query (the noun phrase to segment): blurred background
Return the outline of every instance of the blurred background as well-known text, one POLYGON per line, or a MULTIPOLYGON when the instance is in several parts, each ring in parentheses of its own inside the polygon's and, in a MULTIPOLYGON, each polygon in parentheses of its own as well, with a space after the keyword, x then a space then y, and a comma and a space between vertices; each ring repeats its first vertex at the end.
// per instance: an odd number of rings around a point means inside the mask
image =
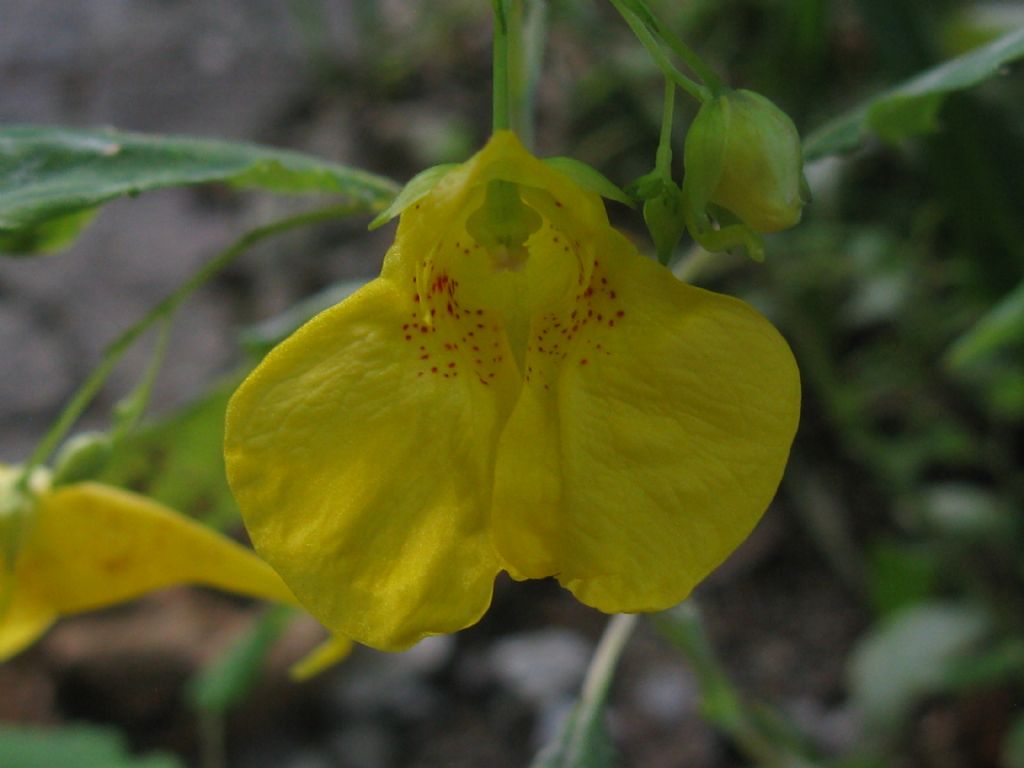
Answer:
MULTIPOLYGON (((779 496, 750 540, 694 594, 713 655, 676 643, 645 621, 625 653, 611 696, 608 725, 623 766, 718 768, 784 764, 797 752, 814 766, 1024 767, 1024 428, 1024 79, 1016 69, 944 105, 939 133, 895 147, 872 142, 851 156, 821 160, 806 168, 815 199, 797 230, 770 238, 764 266, 724 254, 702 262, 693 282, 750 300, 781 328, 801 365, 805 396, 801 427, 779 496)), ((94 724, 119 732, 133 750, 175 753, 187 765, 287 768, 526 765, 571 707, 605 619, 552 584, 498 582, 493 608, 479 626, 396 657, 363 651, 310 683, 288 683, 286 667, 319 639, 318 627, 304 620, 282 623, 257 606, 199 590, 171 590, 127 606, 63 622, 38 645, 0 668, 0 722, 23 725, 94 724), (195 694, 195 675, 257 632, 282 634, 246 695, 213 712, 195 694)), ((237 139, 302 150, 404 181, 428 165, 464 159, 483 143, 491 128, 489 4, 467 0, 216 0, 80 0, 74 3, 0 0, 0 123, 64 124, 237 139)), ((214 187, 153 193, 109 205, 70 252, 40 260, 0 260, 0 462, 23 460, 111 339, 243 231, 302 207, 304 202, 214 187)), ((239 531, 219 465, 219 429, 226 392, 278 332, 264 323, 302 300, 376 274, 394 227, 368 234, 362 219, 283 236, 254 250, 194 297, 178 317, 154 404, 154 423, 114 462, 109 479, 153 494, 213 525, 239 531)), ((929 0, 648 0, 657 13, 735 85, 761 91, 790 113, 805 135, 863 98, 1024 23, 1024 4, 929 0)), ((661 77, 608 3, 552 0, 537 111, 537 154, 574 156, 624 185, 653 167, 662 98, 661 77)), ((83 426, 102 427, 111 406, 137 381, 149 357, 144 346, 128 357, 83 426)), ((610 215, 643 249, 651 250, 639 215, 611 203, 610 215)), ((693 105, 684 100, 678 123, 677 162, 693 105)))

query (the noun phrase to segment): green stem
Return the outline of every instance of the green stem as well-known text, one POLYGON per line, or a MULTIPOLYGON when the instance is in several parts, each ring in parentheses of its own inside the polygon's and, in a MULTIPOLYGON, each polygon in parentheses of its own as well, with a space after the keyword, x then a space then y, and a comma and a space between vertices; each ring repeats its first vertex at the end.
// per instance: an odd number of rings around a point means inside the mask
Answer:
POLYGON ((509 46, 508 19, 505 0, 492 0, 494 37, 493 42, 493 68, 492 72, 493 86, 492 100, 493 106, 492 128, 494 132, 511 129, 510 116, 509 71, 508 73, 509 46))
POLYGON ((609 621, 600 640, 587 672, 582 689, 579 706, 585 709, 605 699, 619 659, 637 624, 637 614, 616 614, 609 621))
POLYGON ((524 36, 524 0, 492 0, 494 19, 493 80, 493 130, 513 130, 528 148, 532 143, 532 94, 535 77, 530 59, 539 53, 535 40, 529 51, 524 36))
POLYGON ((714 95, 727 89, 726 85, 710 66, 706 64, 702 58, 654 15, 641 0, 624 0, 636 16, 670 47, 675 54, 710 88, 714 95))
POLYGON ((45 463, 98 393, 128 348, 153 325, 172 314, 196 290, 252 246, 266 239, 303 226, 335 219, 362 210, 362 205, 340 205, 299 214, 255 229, 243 236, 217 255, 177 289, 162 300, 136 323, 125 331, 105 349, 99 364, 74 394, 23 467, 16 484, 18 491, 28 493, 29 478, 33 469, 45 463))
POLYGON ((675 104, 675 84, 666 77, 661 128, 656 158, 656 168, 660 175, 667 179, 672 179, 672 148, 671 143, 675 104))
POLYGON ((682 73, 670 62, 661 45, 641 18, 628 8, 623 0, 609 0, 623 18, 665 76, 677 84, 680 88, 702 103, 712 98, 713 93, 709 88, 694 81, 682 73))
POLYGON ((156 379, 165 357, 173 319, 169 315, 164 318, 159 330, 159 335, 153 351, 151 360, 139 384, 128 396, 115 406, 115 424, 112 437, 115 442, 128 434, 138 425, 149 402, 156 379))

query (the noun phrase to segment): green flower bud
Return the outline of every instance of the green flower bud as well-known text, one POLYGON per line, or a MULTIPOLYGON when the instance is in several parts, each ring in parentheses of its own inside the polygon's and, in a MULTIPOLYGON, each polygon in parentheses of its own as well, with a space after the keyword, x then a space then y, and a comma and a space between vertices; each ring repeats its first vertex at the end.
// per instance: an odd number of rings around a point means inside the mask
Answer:
POLYGON ((53 486, 65 485, 95 478, 103 469, 112 453, 112 444, 108 434, 97 432, 85 432, 69 439, 62 447, 55 460, 53 479, 53 486))
POLYGON ((699 222, 707 221, 707 207, 712 204, 728 211, 753 232, 769 233, 787 229, 799 222, 805 201, 800 137, 791 119, 768 99, 752 91, 740 90, 724 93, 704 103, 690 129, 685 144, 686 174, 683 187, 689 212, 699 222))
POLYGON ((0 616, 3 612, 5 599, 9 599, 10 595, 4 591, 12 585, 4 577, 12 571, 21 544, 28 519, 33 512, 36 496, 49 488, 49 472, 43 468, 37 468, 30 475, 27 489, 18 488, 17 482, 21 474, 21 467, 0 464, 0 616))

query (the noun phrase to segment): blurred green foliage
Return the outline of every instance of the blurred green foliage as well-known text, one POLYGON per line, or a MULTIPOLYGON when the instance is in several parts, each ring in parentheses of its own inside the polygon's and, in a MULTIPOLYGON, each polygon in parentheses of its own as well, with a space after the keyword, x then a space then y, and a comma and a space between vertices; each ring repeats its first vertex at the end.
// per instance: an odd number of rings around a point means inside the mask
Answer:
POLYGON ((27 728, 0 725, 0 763, 6 768, 53 768, 57 766, 76 766, 80 768, 181 768, 182 764, 173 756, 162 754, 144 756, 134 756, 129 753, 121 737, 110 729, 82 725, 65 727, 57 729, 27 728))

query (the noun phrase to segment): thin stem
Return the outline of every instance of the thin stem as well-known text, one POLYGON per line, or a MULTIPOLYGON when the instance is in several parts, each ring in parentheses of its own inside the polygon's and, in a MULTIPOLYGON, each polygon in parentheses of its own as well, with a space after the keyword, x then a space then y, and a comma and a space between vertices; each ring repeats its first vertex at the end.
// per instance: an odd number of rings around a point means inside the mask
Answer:
POLYGON ((699 101, 703 102, 709 100, 713 94, 709 88, 694 81, 682 73, 670 62, 661 45, 641 19, 625 6, 623 0, 610 0, 665 76, 677 84, 680 88, 699 101))
POLYGON ((528 51, 524 33, 524 0, 492 0, 494 19, 493 84, 493 127, 495 131, 506 129, 514 131, 528 148, 532 142, 532 103, 534 75, 531 70, 531 56, 539 46, 534 43, 528 51))
POLYGON ((132 431, 141 419, 151 397, 153 387, 166 354, 172 323, 172 317, 168 315, 163 318, 159 331, 159 335, 153 351, 150 363, 137 387, 115 407, 115 425, 112 438, 116 441, 132 431))
POLYGON ((334 219, 361 211, 361 205, 340 205, 304 213, 277 221, 250 231, 214 257, 183 284, 155 306, 137 322, 125 331, 105 349, 100 362, 74 394, 23 467, 16 484, 17 490, 28 493, 29 478, 33 469, 44 464, 98 393, 128 348, 153 325, 172 314, 190 295, 252 246, 273 236, 304 226, 334 219))
POLYGON ((656 168, 661 176, 668 179, 672 179, 672 150, 671 143, 675 104, 675 84, 666 77, 661 129, 656 157, 656 168))
POLYGON ((493 42, 493 67, 492 71, 493 85, 492 101, 493 105, 492 120, 494 132, 511 129, 510 114, 509 50, 508 17, 506 11, 506 0, 492 0, 494 37, 493 42))
POLYGON ((633 614, 617 614, 610 619, 599 642, 586 675, 581 693, 580 706, 585 709, 589 704, 601 701, 606 695, 619 659, 637 624, 637 616, 633 614))
POLYGON ((716 94, 726 89, 726 85, 712 68, 706 64, 702 58, 679 38, 672 30, 665 25, 639 0, 625 0, 634 14, 671 48, 676 55, 716 94))

